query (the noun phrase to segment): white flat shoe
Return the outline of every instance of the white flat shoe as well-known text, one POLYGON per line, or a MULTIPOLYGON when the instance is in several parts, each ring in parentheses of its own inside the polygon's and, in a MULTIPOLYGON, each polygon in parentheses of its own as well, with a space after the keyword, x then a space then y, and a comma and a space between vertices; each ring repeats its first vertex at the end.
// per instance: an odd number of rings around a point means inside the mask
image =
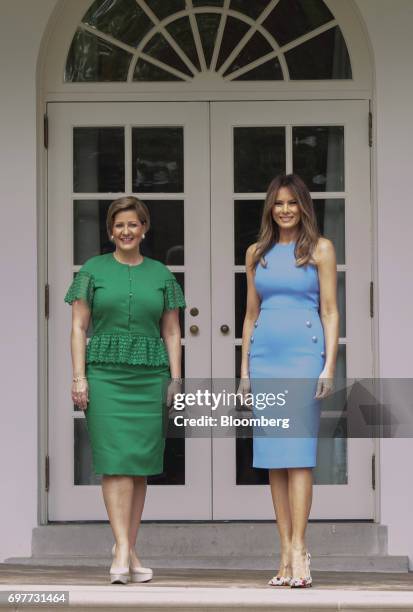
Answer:
POLYGON ((130 566, 130 570, 131 582, 140 583, 150 581, 153 577, 153 571, 151 568, 139 567, 134 567, 130 566))
POLYGON ((129 580, 130 576, 129 569, 128 567, 121 567, 110 571, 110 582, 113 584, 127 584, 129 580))
MULTIPOLYGON (((113 584, 127 584, 130 579, 130 572, 129 567, 126 566, 112 569, 109 571, 110 576, 110 582, 113 584)), ((112 558, 115 554, 116 543, 112 546, 112 558)))
MULTIPOLYGON (((150 581, 153 577, 153 571, 151 568, 139 567, 133 567, 131 564, 129 568, 130 572, 130 581, 136 583, 140 583, 150 581)), ((112 557, 115 554, 116 542, 112 548, 112 557)))

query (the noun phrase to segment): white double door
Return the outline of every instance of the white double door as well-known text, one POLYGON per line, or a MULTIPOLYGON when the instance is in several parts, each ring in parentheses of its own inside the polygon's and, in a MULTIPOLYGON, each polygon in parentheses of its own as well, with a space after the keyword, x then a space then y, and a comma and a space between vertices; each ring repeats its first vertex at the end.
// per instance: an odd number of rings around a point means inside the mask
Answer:
MULTIPOLYGON (((241 334, 246 295, 244 257, 247 246, 256 240, 266 188, 277 173, 295 171, 303 177, 311 191, 321 232, 333 240, 337 253, 341 323, 338 375, 356 378, 372 376, 371 331, 368 300, 370 277, 370 234, 369 151, 367 139, 368 103, 361 101, 276 101, 268 102, 217 102, 49 103, 48 180, 48 277, 50 288, 49 347, 49 449, 50 467, 49 520, 101 520, 106 518, 98 477, 93 472, 84 415, 71 404, 70 308, 62 301, 72 277, 87 258, 111 250, 105 231, 106 210, 113 199, 133 193, 148 204, 153 225, 144 243, 145 254, 167 264, 184 288, 188 306, 182 319, 184 370, 186 379, 232 379, 239 374, 241 334)), ((215 436, 204 428, 202 436, 185 437, 171 424, 166 446, 165 473, 150 479, 144 520, 270 519, 273 515, 265 470, 251 469, 251 438, 215 436)), ((370 518, 374 515, 371 476, 372 440, 346 438, 347 414, 330 407, 322 417, 312 517, 321 519, 370 518)))

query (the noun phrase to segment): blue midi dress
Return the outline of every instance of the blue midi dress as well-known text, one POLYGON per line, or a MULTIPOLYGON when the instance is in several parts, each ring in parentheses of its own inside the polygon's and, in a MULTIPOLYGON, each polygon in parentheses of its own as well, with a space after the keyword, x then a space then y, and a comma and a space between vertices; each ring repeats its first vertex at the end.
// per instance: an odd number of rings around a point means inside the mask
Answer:
POLYGON ((297 268, 295 257, 295 241, 287 244, 276 243, 265 256, 267 266, 257 265, 255 277, 255 285, 261 300, 260 312, 250 343, 249 367, 252 393, 255 398, 261 393, 283 394, 285 404, 265 407, 254 405, 254 418, 263 415, 270 418, 281 417, 289 420, 289 428, 258 425, 253 428, 253 468, 316 467, 317 446, 320 415, 320 400, 314 400, 319 375, 325 365, 325 347, 323 327, 319 315, 319 283, 316 265, 311 263, 297 268))

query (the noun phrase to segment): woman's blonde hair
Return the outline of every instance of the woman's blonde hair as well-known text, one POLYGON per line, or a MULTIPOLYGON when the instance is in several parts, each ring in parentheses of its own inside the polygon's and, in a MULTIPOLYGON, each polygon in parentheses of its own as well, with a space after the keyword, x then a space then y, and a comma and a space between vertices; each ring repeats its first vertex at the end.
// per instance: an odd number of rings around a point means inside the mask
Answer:
POLYGON ((273 179, 268 188, 262 215, 261 224, 255 251, 252 256, 252 267, 255 268, 259 261, 264 268, 266 266, 265 255, 279 239, 279 228, 272 215, 272 209, 277 197, 278 192, 281 187, 289 188, 297 201, 301 212, 299 231, 295 247, 296 266, 301 266, 306 264, 310 261, 320 235, 318 228, 312 199, 309 191, 303 180, 296 174, 280 174, 273 179))
POLYGON ((146 205, 136 197, 130 196, 122 197, 112 202, 109 207, 106 219, 106 226, 109 239, 111 239, 116 214, 128 210, 134 210, 136 213, 140 222, 145 225, 145 233, 150 229, 150 218, 149 211, 146 205))

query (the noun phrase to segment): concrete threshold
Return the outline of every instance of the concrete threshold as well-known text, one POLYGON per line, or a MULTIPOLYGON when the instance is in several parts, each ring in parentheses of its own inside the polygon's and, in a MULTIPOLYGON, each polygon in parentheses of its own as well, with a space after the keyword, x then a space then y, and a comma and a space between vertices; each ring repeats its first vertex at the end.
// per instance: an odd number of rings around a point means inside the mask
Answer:
MULTIPOLYGON (((222 611, 240 609, 244 612, 253 612, 257 610, 273 610, 279 612, 303 611, 308 612, 359 612, 369 610, 376 612, 382 611, 391 612, 402 610, 413 611, 413 592, 364 591, 327 590, 307 589, 299 590, 266 588, 262 589, 250 588, 150 587, 143 585, 116 585, 103 587, 95 586, 80 586, 60 584, 43 584, 40 589, 48 591, 68 591, 69 606, 80 612, 114 612, 123 608, 135 609, 141 612, 152 612, 168 610, 172 612, 204 612, 213 610, 222 611)), ((14 592, 33 591, 39 590, 39 585, 16 584, 12 586, 14 592)), ((39 611, 39 606, 26 605, 14 607, 14 610, 39 611)), ((0 591, 10 590, 7 585, 0 585, 0 591)))
MULTIPOLYGON (((273 588, 266 584, 272 572, 255 570, 197 570, 157 569, 151 583, 143 584, 111 585, 108 576, 109 565, 104 570, 100 567, 31 567, 7 564, 0 564, 0 591, 68 591, 70 606, 81 612, 113 612, 122 608, 136 609, 140 612, 172 611, 197 612, 225 611, 238 609, 247 612, 259 610, 322 612, 359 612, 367 610, 393 612, 400 610, 413 611, 413 573, 371 573, 313 572, 314 587, 307 589, 273 588)), ((21 609, 30 612, 32 608, 26 604, 21 608, 14 606, 15 611, 21 609)), ((38 605, 32 610, 40 610, 38 605)))

